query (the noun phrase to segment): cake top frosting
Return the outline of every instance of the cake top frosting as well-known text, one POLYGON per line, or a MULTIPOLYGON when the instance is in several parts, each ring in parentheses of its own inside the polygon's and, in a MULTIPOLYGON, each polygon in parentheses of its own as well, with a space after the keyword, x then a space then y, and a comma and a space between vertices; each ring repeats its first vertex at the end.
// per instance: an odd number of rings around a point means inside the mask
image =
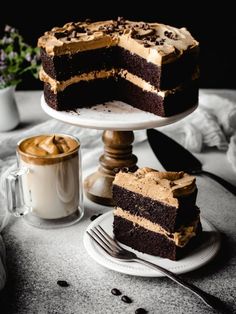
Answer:
POLYGON ((178 207, 178 197, 186 195, 193 193, 196 188, 195 177, 183 172, 160 172, 156 170, 149 168, 139 168, 135 173, 127 172, 119 172, 115 177, 113 184, 120 186, 131 191, 164 203, 173 206, 178 207))
POLYGON ((118 45, 135 53, 145 58, 150 62, 157 64, 168 62, 189 50, 198 48, 198 42, 194 39, 186 28, 177 28, 167 25, 156 23, 135 22, 126 20, 121 17, 116 20, 112 20, 96 22, 91 22, 87 20, 84 22, 68 23, 61 27, 55 27, 50 31, 46 32, 43 37, 39 37, 38 46, 46 50, 47 54, 52 55, 58 55, 74 53, 78 51, 82 51, 118 45))

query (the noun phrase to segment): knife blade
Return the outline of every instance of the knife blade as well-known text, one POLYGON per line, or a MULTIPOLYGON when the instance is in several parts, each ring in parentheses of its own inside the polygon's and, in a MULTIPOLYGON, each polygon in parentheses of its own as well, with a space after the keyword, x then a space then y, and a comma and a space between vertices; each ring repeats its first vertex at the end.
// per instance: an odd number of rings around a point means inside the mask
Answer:
POLYGON ((236 187, 227 181, 212 173, 204 170, 201 162, 191 153, 178 143, 166 135, 158 131, 150 128, 147 132, 147 137, 150 145, 155 155, 166 171, 183 171, 195 175, 205 175, 218 182, 234 195, 236 196, 236 187))

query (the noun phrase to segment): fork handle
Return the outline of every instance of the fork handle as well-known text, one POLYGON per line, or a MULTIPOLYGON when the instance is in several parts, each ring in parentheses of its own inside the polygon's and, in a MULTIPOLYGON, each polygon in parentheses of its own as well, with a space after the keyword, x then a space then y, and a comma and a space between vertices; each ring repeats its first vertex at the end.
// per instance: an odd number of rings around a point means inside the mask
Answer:
POLYGON ((205 304, 214 309, 222 309, 223 305, 223 303, 217 298, 207 293, 194 285, 187 282, 177 275, 164 268, 160 266, 137 257, 136 261, 147 266, 159 271, 164 274, 169 278, 179 284, 186 289, 192 292, 202 300, 205 304))

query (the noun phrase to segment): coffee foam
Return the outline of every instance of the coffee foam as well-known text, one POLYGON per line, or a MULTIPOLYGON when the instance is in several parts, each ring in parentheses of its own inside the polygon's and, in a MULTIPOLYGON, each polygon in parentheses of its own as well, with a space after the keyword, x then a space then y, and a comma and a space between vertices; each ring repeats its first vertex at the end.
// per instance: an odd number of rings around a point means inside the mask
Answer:
POLYGON ((50 134, 48 135, 40 135, 25 139, 19 144, 17 150, 23 160, 27 163, 31 163, 40 165, 57 163, 64 160, 74 157, 76 155, 80 145, 77 140, 67 135, 61 134, 50 134))

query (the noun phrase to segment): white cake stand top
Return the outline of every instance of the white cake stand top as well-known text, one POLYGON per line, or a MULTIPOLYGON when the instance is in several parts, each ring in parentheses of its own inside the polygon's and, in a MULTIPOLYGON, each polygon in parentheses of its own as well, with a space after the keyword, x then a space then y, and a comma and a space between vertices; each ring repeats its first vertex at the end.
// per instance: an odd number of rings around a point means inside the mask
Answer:
POLYGON ((123 131, 145 129, 159 127, 176 122, 193 112, 198 107, 196 106, 180 114, 169 117, 162 118, 150 113, 138 109, 119 101, 114 101, 96 105, 91 108, 76 109, 75 111, 57 111, 48 106, 42 94, 41 103, 42 108, 47 114, 56 119, 64 122, 82 127, 95 129, 110 130, 123 131))

